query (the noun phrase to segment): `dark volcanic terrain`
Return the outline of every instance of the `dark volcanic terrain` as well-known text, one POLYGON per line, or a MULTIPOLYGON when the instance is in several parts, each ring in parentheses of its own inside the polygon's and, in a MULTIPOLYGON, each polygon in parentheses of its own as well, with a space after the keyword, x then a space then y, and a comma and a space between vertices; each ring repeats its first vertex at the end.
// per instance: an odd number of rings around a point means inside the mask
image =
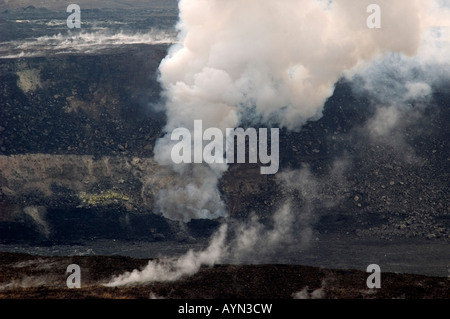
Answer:
MULTIPOLYGON (((185 236, 177 231, 179 226, 152 213, 154 198, 160 189, 167 187, 175 176, 167 168, 158 166, 152 159, 154 143, 162 133, 165 117, 159 106, 160 87, 157 81, 157 67, 167 51, 167 45, 133 45, 94 55, 87 55, 6 59, 0 59, 1 92, 0 143, 0 241, 5 242, 27 241, 31 242, 76 240, 94 237, 123 239, 162 238, 174 239, 185 236)), ((281 169, 278 175, 259 175, 259 167, 249 164, 234 164, 224 175, 219 186, 231 216, 243 220, 253 211, 264 219, 286 198, 291 198, 300 210, 306 206, 313 212, 308 218, 317 233, 351 233, 364 238, 424 238, 448 241, 450 234, 448 174, 450 159, 448 144, 449 130, 448 126, 450 93, 444 88, 437 88, 428 110, 422 114, 422 130, 417 132, 414 119, 400 129, 399 143, 394 135, 391 143, 371 139, 362 129, 374 111, 366 100, 353 94, 348 82, 342 81, 337 84, 335 93, 326 104, 323 118, 309 123, 299 132, 281 131, 280 152, 281 169), (303 191, 309 191, 306 199, 303 191)), ((193 232, 207 237, 219 222, 198 221, 188 225, 207 231, 193 232)))
POLYGON ((43 257, 18 254, 0 253, 0 298, 76 299, 83 298, 120 299, 253 299, 369 299, 450 299, 450 282, 447 278, 391 273, 383 273, 382 277, 383 283, 381 289, 368 289, 365 283, 369 274, 361 271, 347 270, 334 270, 312 267, 289 265, 219 265, 212 267, 204 267, 196 274, 190 277, 186 277, 174 282, 165 282, 143 283, 139 285, 112 288, 103 286, 114 276, 124 272, 144 267, 149 261, 116 256, 106 257, 43 257), (69 289, 66 285, 66 267, 74 263, 81 267, 81 289, 69 289))
MULTIPOLYGON (((37 28, 44 33, 51 24, 64 23, 65 12, 59 12, 58 21, 42 19, 52 11, 40 8, 18 8, 9 2, 9 8, 0 14, 0 26, 4 30, 2 42, 15 53, 11 56, 2 51, 0 62, 0 252, 0 298, 383 298, 450 298, 448 274, 450 269, 450 175, 450 83, 433 84, 433 93, 423 105, 410 105, 412 111, 403 113, 401 123, 385 136, 374 137, 371 130, 378 103, 359 91, 346 78, 336 82, 334 94, 327 100, 321 119, 309 122, 296 132, 280 129, 280 172, 275 175, 261 175, 257 164, 232 164, 220 180, 218 187, 229 216, 215 220, 201 219, 183 223, 162 217, 155 204, 159 192, 178 183, 181 176, 154 161, 155 142, 163 135, 166 121, 157 70, 170 45, 166 40, 136 44, 130 30, 117 32, 118 43, 93 50, 97 40, 88 43, 90 36, 109 38, 111 34, 98 32, 62 35, 52 28, 53 36, 30 39, 21 24, 30 15, 29 30, 37 28), (235 225, 247 223, 253 217, 269 230, 275 227, 273 216, 287 201, 298 219, 284 241, 273 252, 255 249, 246 256, 233 258, 213 267, 203 267, 198 274, 170 283, 149 283, 133 287, 111 288, 101 286, 114 275, 145 266, 149 259, 164 255, 177 256, 192 248, 203 248, 213 233, 225 222, 235 225), (382 290, 367 290, 365 266, 379 263, 383 272, 382 290), (74 262, 82 267, 82 290, 66 289, 66 267, 74 262), (87 44, 88 50, 66 52, 61 43, 87 44), (18 32, 20 40, 16 46, 10 38, 18 32)), ((135 16, 132 27, 173 25, 177 15, 173 5, 166 6, 155 0, 151 10, 128 11, 128 17, 135 16)), ((121 18, 121 14, 111 9, 83 11, 92 28, 97 28, 96 16, 107 16, 102 23, 121 18)), ((242 127, 264 126, 258 122, 245 122, 242 127)), ((258 238, 259 247, 264 248, 267 238, 258 238)), ((121 9, 129 1, 117 3, 121 9)))

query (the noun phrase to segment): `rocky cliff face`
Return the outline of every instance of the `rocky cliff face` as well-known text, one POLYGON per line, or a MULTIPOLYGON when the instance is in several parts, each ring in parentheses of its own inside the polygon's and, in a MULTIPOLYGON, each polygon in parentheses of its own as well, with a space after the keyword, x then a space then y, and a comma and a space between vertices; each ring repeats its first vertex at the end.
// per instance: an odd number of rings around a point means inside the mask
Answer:
MULTIPOLYGON (((157 67, 167 51, 167 45, 142 45, 121 48, 92 55, 65 55, 42 58, 0 59, 0 66, 0 240, 4 242, 27 241, 71 241, 94 237, 157 240, 208 236, 218 225, 220 221, 193 221, 186 228, 155 214, 153 207, 156 194, 178 178, 166 168, 157 165, 152 158, 154 143, 162 133, 165 118, 159 107, 160 89, 157 79, 157 67)), ((281 171, 275 176, 259 175, 259 168, 251 165, 231 165, 218 186, 232 218, 245 218, 253 212, 268 220, 271 212, 286 200, 292 201, 297 210, 310 210, 308 221, 318 233, 350 233, 364 237, 376 236, 387 238, 427 237, 448 240, 450 233, 448 178, 450 158, 448 147, 449 92, 443 88, 433 98, 431 111, 423 115, 423 131, 417 133, 413 124, 401 128, 404 139, 402 146, 372 140, 360 131, 374 111, 363 99, 354 97, 348 85, 341 81, 326 105, 323 119, 308 124, 299 132, 282 131, 280 149, 281 171)))
POLYGON ((145 158, 118 156, 112 157, 106 156, 95 160, 93 156, 79 155, 26 154, 22 155, 0 156, 2 191, 1 220, 0 225, 2 241, 7 243, 24 240, 34 242, 70 242, 95 238, 127 239, 151 241, 168 239, 185 240, 191 236, 189 231, 194 231, 201 237, 210 235, 211 229, 217 222, 201 221, 185 227, 155 214, 153 207, 156 195, 162 189, 167 188, 179 177, 169 170, 156 164, 151 158, 145 158))
MULTIPOLYGON (((135 221, 128 213, 140 216, 151 211, 152 198, 160 183, 167 183, 169 178, 152 160, 152 147, 161 130, 163 114, 150 111, 148 104, 156 101, 159 97, 159 87, 155 77, 159 61, 166 55, 167 46, 137 47, 131 50, 116 50, 112 53, 88 56, 68 56, 26 59, 7 59, 1 61, 2 94, 0 150, 2 154, 0 162, 1 188, 1 239, 7 242, 20 239, 43 240, 54 238, 97 236, 114 236, 118 230, 124 233, 135 221), (81 223, 78 232, 71 223, 81 223), (72 236, 63 230, 73 228, 72 236), (96 225, 104 225, 96 230, 96 225)), ((162 236, 157 229, 157 221, 152 226, 140 232, 130 232, 131 236, 162 236)))
POLYGON ((166 55, 167 47, 155 45, 120 49, 100 55, 65 56, 44 58, 6 59, 1 61, 0 70, 2 79, 1 112, 1 152, 6 155, 32 153, 62 154, 119 155, 135 154, 142 156, 152 156, 151 145, 160 133, 162 117, 162 113, 152 113, 148 104, 157 102, 159 95, 159 88, 156 71, 160 60, 166 55))

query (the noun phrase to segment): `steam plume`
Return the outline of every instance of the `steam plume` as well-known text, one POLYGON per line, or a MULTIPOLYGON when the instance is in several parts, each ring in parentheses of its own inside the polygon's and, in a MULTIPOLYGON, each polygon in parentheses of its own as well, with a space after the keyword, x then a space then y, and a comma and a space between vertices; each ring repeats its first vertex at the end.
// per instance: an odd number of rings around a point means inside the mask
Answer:
POLYGON ((298 222, 305 216, 299 211, 293 210, 290 203, 286 203, 273 215, 273 226, 269 228, 259 221, 256 217, 252 218, 246 223, 236 227, 231 227, 232 221, 228 224, 223 224, 212 238, 207 248, 200 251, 194 251, 190 250, 185 254, 177 258, 163 258, 159 260, 151 260, 144 269, 125 273, 114 278, 105 285, 111 287, 153 282, 175 281, 185 276, 193 275, 203 266, 212 266, 220 262, 227 260, 242 262, 250 258, 252 263, 256 263, 276 254, 282 245, 297 238, 297 243, 307 246, 312 231, 306 226, 299 227, 298 222))
MULTIPOLYGON (((160 78, 166 102, 167 120, 166 131, 170 132, 178 127, 192 128, 194 120, 202 119, 205 127, 215 127, 223 130, 236 127, 244 120, 255 119, 260 123, 283 126, 296 131, 307 121, 320 118, 325 101, 332 95, 335 83, 343 74, 386 52, 396 52, 411 56, 417 53, 425 27, 429 24, 428 12, 433 9, 433 2, 420 0, 378 1, 383 13, 383 29, 368 29, 366 22, 368 16, 366 9, 373 1, 365 0, 356 2, 348 0, 332 1, 288 0, 280 2, 267 0, 229 1, 213 0, 180 0, 179 5, 180 13, 178 43, 174 45, 160 66, 160 78)), ((186 221, 195 218, 214 218, 225 216, 216 185, 226 167, 205 165, 194 174, 192 167, 173 167, 184 180, 198 173, 207 177, 200 180, 192 178, 193 183, 177 183, 173 187, 177 192, 162 191, 157 206, 164 208, 170 197, 173 203, 185 200, 191 208, 168 212, 167 208, 159 211, 168 218, 186 221), (184 196, 170 196, 181 192, 184 196), (209 195, 203 193, 207 188, 209 195)), ((155 149, 156 159, 161 165, 172 165, 170 154, 172 142, 167 134, 158 141, 155 149)), ((173 206, 183 207, 182 203, 173 206)))
MULTIPOLYGON (((376 116, 366 124, 372 136, 383 136, 396 125, 412 101, 417 105, 425 104, 435 82, 446 76, 450 53, 449 10, 441 1, 417 0, 377 1, 382 10, 382 30, 367 29, 366 20, 366 8, 372 1, 366 0, 356 1, 350 0, 328 1, 288 0, 280 2, 265 0, 180 0, 179 40, 162 62, 160 68, 168 119, 166 129, 167 133, 178 127, 193 129, 194 120, 203 119, 204 126, 221 128, 235 127, 245 120, 252 120, 297 130, 307 121, 319 118, 326 100, 333 92, 336 81, 344 75, 354 81, 354 91, 369 92, 379 106, 376 116), (415 76, 413 70, 418 67, 422 72, 415 76)), ((273 215, 273 225, 270 229, 255 217, 232 228, 232 219, 220 229, 206 250, 199 252, 190 252, 179 258, 152 262, 142 271, 134 271, 118 277, 108 284, 112 286, 146 281, 171 280, 195 273, 203 265, 212 265, 226 258, 241 261, 242 256, 260 251, 265 254, 298 236, 304 245, 311 238, 310 217, 315 201, 326 199, 326 192, 319 189, 321 184, 339 189, 342 175, 347 165, 346 160, 336 160, 331 175, 331 185, 313 177, 307 168, 281 174, 279 179, 287 193, 299 194, 305 206, 298 210, 289 201, 273 215)), ((162 165, 172 165, 174 171, 181 176, 170 188, 161 192, 156 204, 165 217, 186 222, 194 218, 215 218, 227 215, 216 186, 223 172, 227 169, 225 165, 173 165, 170 156, 171 142, 167 135, 158 141, 155 150, 155 158, 162 165)), ((319 289, 311 295, 301 291, 293 297, 322 297, 323 290, 319 289)), ((333 205, 334 197, 324 204, 333 205)))
POLYGON ((175 258, 168 258, 157 261, 150 261, 148 265, 142 270, 134 270, 118 276, 106 285, 111 287, 137 283, 141 282, 170 281, 175 281, 183 276, 195 274, 203 264, 211 266, 218 262, 218 260, 223 256, 224 245, 227 226, 223 225, 212 239, 207 249, 199 252, 189 251, 184 255, 177 259, 175 258))

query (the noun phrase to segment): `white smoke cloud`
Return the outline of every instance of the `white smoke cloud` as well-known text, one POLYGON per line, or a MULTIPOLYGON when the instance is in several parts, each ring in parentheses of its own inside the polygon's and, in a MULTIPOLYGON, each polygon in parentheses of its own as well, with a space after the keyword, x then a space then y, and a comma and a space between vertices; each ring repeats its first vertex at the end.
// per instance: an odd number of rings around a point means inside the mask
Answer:
POLYGON ((289 245, 294 245, 297 249, 306 247, 310 242, 312 235, 312 230, 310 226, 310 220, 308 216, 310 212, 307 208, 299 209, 294 208, 291 202, 287 202, 276 210, 272 216, 270 226, 267 225, 254 214, 245 222, 240 222, 234 226, 234 236, 230 243, 228 251, 228 260, 239 263, 244 262, 249 262, 253 263, 262 262, 273 262, 273 257, 277 255, 280 249, 287 249, 289 245))
POLYGON ((184 177, 174 179, 168 188, 160 190, 156 196, 155 209, 165 217, 172 220, 188 222, 192 219, 214 219, 227 216, 225 205, 221 199, 217 184, 219 177, 215 171, 201 166, 193 166, 189 167, 193 170, 183 171, 182 176, 184 177))
MULTIPOLYGON (((241 1, 237 0, 180 0, 179 5, 180 13, 178 43, 172 47, 160 66, 160 79, 166 104, 167 119, 166 132, 182 127, 192 129, 194 120, 203 120, 204 126, 222 129, 237 127, 243 120, 256 119, 261 122, 297 130, 307 121, 320 118, 326 99, 333 94, 335 82, 346 73, 351 74, 363 69, 372 60, 391 52, 407 56, 416 56, 424 35, 432 25, 430 14, 441 14, 433 0, 421 0, 377 1, 382 10, 382 29, 368 29, 366 21, 368 17, 367 8, 372 2, 368 0, 356 1, 347 0, 331 1, 290 0, 283 1, 257 0, 241 1)), ((168 190, 160 194, 160 213, 171 218, 185 221, 196 218, 225 216, 222 202, 218 205, 210 202, 221 197, 215 186, 226 168, 203 165, 201 175, 208 176, 204 184, 195 183, 195 188, 176 185, 177 192, 168 190), (186 218, 184 210, 169 213, 169 209, 182 208, 185 197, 194 210, 189 209, 186 218), (176 203, 169 208, 163 202, 176 203), (205 195, 202 190, 209 190, 210 195, 205 195), (203 204, 206 211, 200 206, 191 203, 203 204), (195 199, 196 193, 202 197, 195 199), (177 191, 185 195, 178 196, 177 191)), ((181 169, 171 162, 170 151, 174 143, 167 134, 156 143, 155 158, 160 164, 173 166, 182 178, 193 178, 194 172, 190 166, 181 169)), ((408 92, 410 99, 428 93, 427 81, 410 84, 408 92)))
MULTIPOLYGON (((361 90, 372 98, 376 99, 379 104, 397 104, 401 105, 413 101, 424 101, 432 92, 432 87, 449 77, 450 63, 450 8, 440 1, 421 1, 418 13, 421 28, 418 33, 419 37, 415 54, 409 55, 402 55, 394 51, 384 55, 377 56, 375 60, 368 61, 345 73, 350 80, 359 77, 361 81, 354 85, 357 91, 361 90)), ((409 28, 401 35, 405 38, 414 33, 414 28, 409 28)))
MULTIPOLYGON (((436 78, 431 71, 415 73, 418 67, 433 65, 433 71, 439 71, 439 63, 448 62, 448 30, 438 23, 445 23, 448 9, 442 9, 435 0, 376 1, 382 9, 382 30, 368 29, 366 23, 366 8, 372 1, 323 1, 289 0, 281 2, 265 0, 249 0, 244 2, 236 0, 180 0, 179 40, 160 65, 161 77, 168 119, 166 129, 167 133, 178 127, 192 128, 194 120, 203 119, 204 126, 221 128, 235 127, 250 114, 257 115, 262 122, 280 125, 292 130, 300 128, 306 121, 319 118, 326 100, 333 92, 336 81, 345 74, 349 79, 364 79, 353 86, 358 90, 370 92, 380 106, 374 118, 367 123, 373 136, 383 136, 395 127, 411 103, 419 107, 427 102, 436 78)), ((274 213, 270 227, 253 215, 245 222, 234 226, 231 219, 218 232, 207 249, 199 252, 190 251, 179 258, 151 261, 145 269, 121 275, 107 285, 113 286, 152 281, 176 280, 185 275, 191 275, 200 269, 201 265, 212 265, 226 258, 236 261, 250 258, 254 262, 296 239, 300 245, 306 245, 312 237, 311 224, 315 201, 329 207, 336 204, 348 164, 347 160, 337 160, 327 179, 314 177, 308 168, 281 173, 278 178, 286 195, 298 197, 303 205, 297 207, 289 201, 274 213)), ((227 215, 216 185, 227 166, 191 165, 173 165, 170 158, 171 138, 167 135, 158 141, 155 150, 155 158, 160 164, 171 165, 182 181, 161 192, 157 201, 160 212, 169 218, 186 222, 193 218, 213 218, 227 215)), ((323 287, 311 293, 306 290, 293 294, 293 298, 323 298, 323 287)))
POLYGON ((406 144, 404 130, 415 123, 415 133, 420 135, 420 125, 422 118, 422 112, 431 107, 430 104, 434 90, 450 79, 450 11, 448 6, 443 6, 436 1, 429 1, 420 14, 422 29, 420 41, 416 54, 411 56, 394 53, 389 53, 379 57, 373 61, 360 66, 346 73, 347 78, 352 81, 352 86, 355 93, 369 98, 375 109, 375 114, 366 124, 364 128, 373 140, 389 145, 398 151, 406 161, 416 160, 413 149, 406 144))
POLYGON ((219 128, 221 123, 236 124, 236 118, 229 113, 238 112, 242 108, 255 108, 265 122, 273 122, 273 116, 278 123, 291 129, 297 128, 310 119, 320 117, 325 100, 333 93, 333 86, 345 70, 349 70, 361 61, 369 59, 380 53, 393 51, 411 55, 417 52, 421 34, 421 11, 429 1, 378 1, 383 9, 383 26, 388 32, 368 29, 366 8, 372 1, 335 1, 329 7, 318 1, 300 0, 288 0, 283 2, 252 0, 243 2, 236 0, 227 1, 181 0, 180 5, 180 45, 173 48, 168 56, 161 64, 161 82, 166 91, 169 120, 168 129, 190 124, 195 119, 211 120, 219 128), (403 23, 397 23, 400 16, 403 23))

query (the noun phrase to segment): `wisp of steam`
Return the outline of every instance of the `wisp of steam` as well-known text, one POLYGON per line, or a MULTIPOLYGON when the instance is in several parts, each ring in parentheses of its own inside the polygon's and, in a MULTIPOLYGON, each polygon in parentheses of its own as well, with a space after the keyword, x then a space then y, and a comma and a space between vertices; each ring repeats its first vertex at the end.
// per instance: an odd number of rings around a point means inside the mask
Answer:
POLYGON ((30 57, 47 56, 47 55, 75 53, 79 54, 92 53, 96 53, 102 50, 116 47, 121 45, 140 44, 171 44, 177 41, 172 34, 156 30, 152 30, 146 33, 141 33, 133 34, 124 32, 112 33, 103 31, 87 32, 60 34, 49 36, 42 36, 38 38, 3 42, 0 51, 0 58, 9 58, 30 57))

